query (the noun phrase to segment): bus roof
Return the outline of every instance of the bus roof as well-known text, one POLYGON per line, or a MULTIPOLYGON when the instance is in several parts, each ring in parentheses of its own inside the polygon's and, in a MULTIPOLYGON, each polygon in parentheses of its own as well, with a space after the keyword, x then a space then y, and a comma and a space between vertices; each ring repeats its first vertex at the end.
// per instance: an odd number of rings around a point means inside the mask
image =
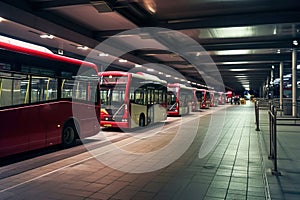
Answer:
POLYGON ((183 84, 177 83, 171 83, 173 84, 168 84, 168 87, 180 87, 181 88, 193 90, 195 88, 187 86, 183 84))
POLYGON ((50 50, 44 47, 24 42, 16 40, 10 39, 12 40, 9 40, 1 36, 0 41, 0 49, 4 49, 24 54, 26 54, 43 58, 48 59, 55 60, 76 65, 82 65, 95 69, 97 72, 98 70, 97 66, 93 63, 80 60, 63 56, 52 53, 50 50))
POLYGON ((107 71, 103 72, 99 72, 98 75, 99 76, 127 76, 131 75, 133 77, 145 80, 154 81, 158 82, 162 84, 166 84, 168 83, 164 80, 158 78, 157 76, 141 72, 133 73, 129 72, 117 71, 107 71))
POLYGON ((203 92, 207 91, 207 89, 199 88, 193 88, 197 91, 203 91, 201 92, 205 91, 203 92))

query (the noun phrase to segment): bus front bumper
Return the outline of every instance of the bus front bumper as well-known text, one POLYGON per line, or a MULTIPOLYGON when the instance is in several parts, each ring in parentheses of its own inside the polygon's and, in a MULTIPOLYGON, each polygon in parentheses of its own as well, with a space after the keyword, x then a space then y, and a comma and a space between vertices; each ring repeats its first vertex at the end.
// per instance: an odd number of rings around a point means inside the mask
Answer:
POLYGON ((117 128, 130 128, 128 122, 121 122, 105 121, 100 121, 100 126, 103 127, 110 128, 108 127, 117 128))

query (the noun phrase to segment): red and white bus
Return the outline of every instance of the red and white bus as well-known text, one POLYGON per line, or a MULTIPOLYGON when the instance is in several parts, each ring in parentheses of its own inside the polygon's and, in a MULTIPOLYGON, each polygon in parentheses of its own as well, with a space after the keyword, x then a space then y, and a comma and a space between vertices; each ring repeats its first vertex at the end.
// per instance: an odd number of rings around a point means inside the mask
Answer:
POLYGON ((233 96, 233 92, 232 91, 228 91, 224 94, 226 94, 226 103, 232 103, 233 96))
POLYGON ((210 90, 208 91, 210 95, 210 107, 214 107, 218 106, 218 93, 217 92, 213 90, 210 90))
POLYGON ((226 99, 226 94, 223 92, 218 92, 218 98, 219 96, 218 101, 218 105, 225 105, 226 99))
POLYGON ((146 126, 152 123, 164 121, 167 117, 166 108, 166 104, 167 82, 155 76, 139 72, 135 73, 114 71, 99 72, 100 82, 100 95, 101 107, 100 122, 101 126, 106 127, 133 128, 146 126))
POLYGON ((177 83, 173 83, 175 84, 168 84, 167 106, 167 112, 169 116, 179 116, 187 114, 191 111, 193 110, 192 106, 194 102, 194 92, 192 87, 185 86, 185 85, 177 83))
POLYGON ((197 104, 196 102, 197 108, 195 109, 201 108, 199 109, 207 108, 207 110, 210 106, 210 96, 209 92, 205 89, 201 89, 195 88, 194 91, 197 102, 197 104))
POLYGON ((0 132, 0 157, 6 156, 31 150, 45 147, 57 144, 61 144, 65 147, 70 147, 76 143, 76 139, 93 135, 98 133, 100 127, 95 113, 100 111, 97 94, 98 83, 97 68, 93 63, 85 62, 51 53, 39 46, 35 46, 31 44, 28 46, 22 42, 15 44, 15 40, 2 37, 0 39, 0 117, 1 121, 0 132), (76 116, 72 113, 75 109, 77 111, 76 116))

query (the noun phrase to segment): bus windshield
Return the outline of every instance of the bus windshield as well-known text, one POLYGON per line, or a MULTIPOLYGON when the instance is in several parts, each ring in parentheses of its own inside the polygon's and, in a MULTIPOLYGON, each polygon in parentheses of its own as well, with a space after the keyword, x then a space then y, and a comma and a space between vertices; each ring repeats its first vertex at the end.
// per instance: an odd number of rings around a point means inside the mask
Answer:
POLYGON ((168 91, 167 99, 167 103, 168 105, 172 105, 176 103, 176 96, 177 96, 176 92, 174 92, 168 91))
POLYGON ((204 91, 196 91, 196 94, 197 100, 202 100, 204 97, 204 91))
POLYGON ((101 100, 101 107, 106 108, 118 107, 119 106, 123 104, 125 96, 125 86, 101 86, 100 96, 101 100))

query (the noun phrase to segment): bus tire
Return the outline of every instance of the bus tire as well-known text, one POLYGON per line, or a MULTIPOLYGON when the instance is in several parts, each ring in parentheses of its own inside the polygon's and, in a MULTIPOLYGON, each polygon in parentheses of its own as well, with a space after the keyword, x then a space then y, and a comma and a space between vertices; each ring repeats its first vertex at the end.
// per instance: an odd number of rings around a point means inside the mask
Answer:
POLYGON ((77 130, 73 121, 68 121, 64 126, 62 133, 62 147, 64 148, 68 148, 74 146, 75 146, 76 142, 77 137, 78 139, 78 134, 77 130))
POLYGON ((142 114, 141 113, 139 120, 139 127, 144 127, 145 125, 145 116, 142 114))

